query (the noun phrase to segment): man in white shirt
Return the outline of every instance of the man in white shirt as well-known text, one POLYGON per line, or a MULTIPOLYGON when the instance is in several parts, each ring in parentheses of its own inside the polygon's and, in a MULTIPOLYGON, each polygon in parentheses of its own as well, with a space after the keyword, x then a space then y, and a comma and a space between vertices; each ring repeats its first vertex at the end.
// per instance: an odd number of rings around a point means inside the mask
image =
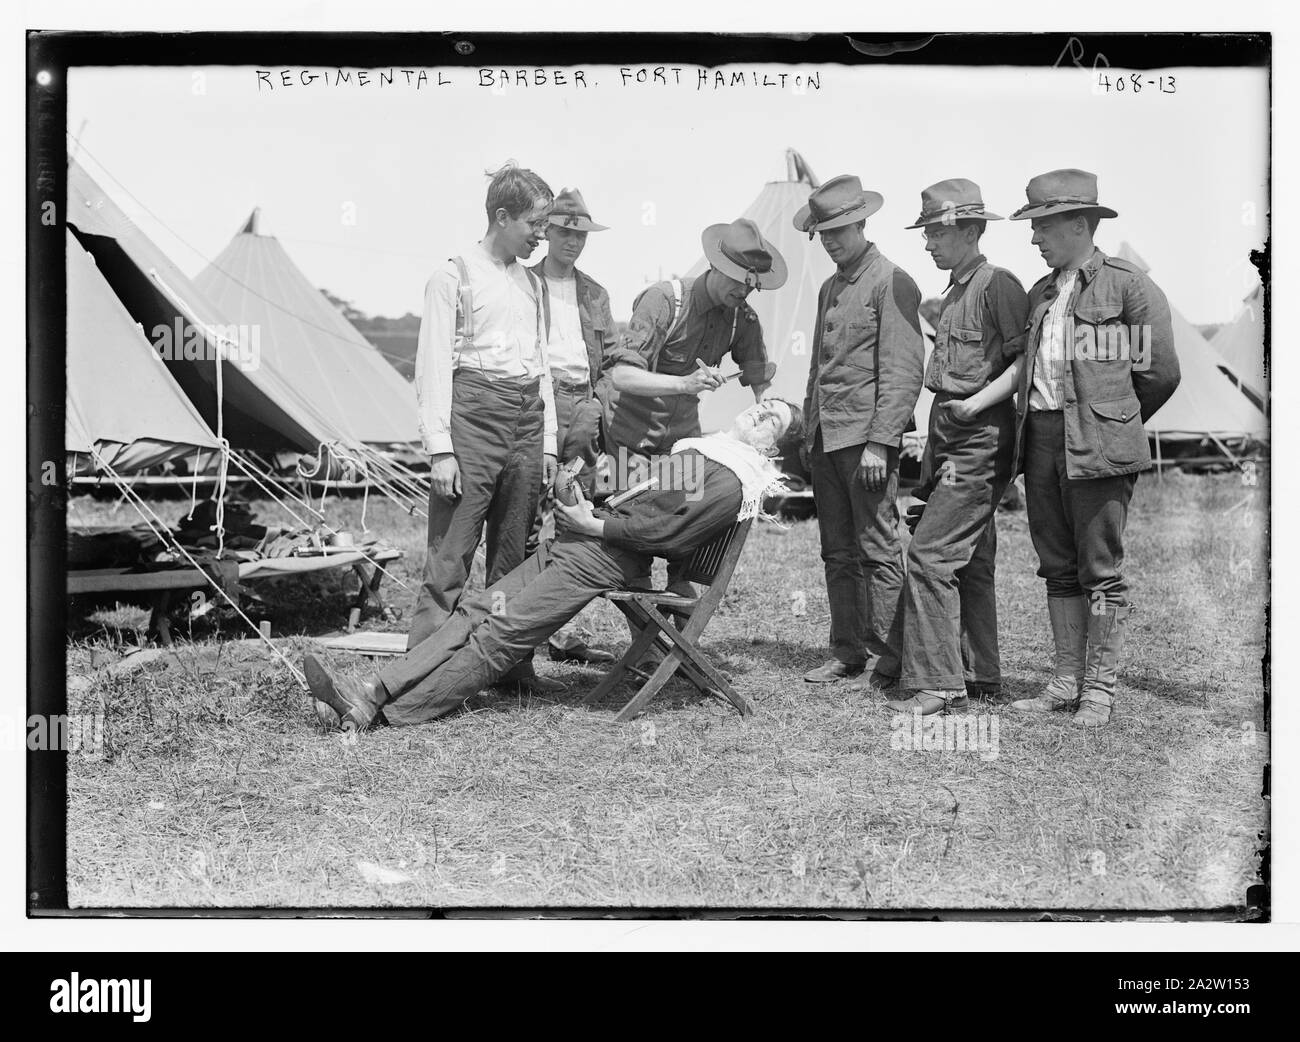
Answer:
MULTIPOLYGON (((594 222, 581 193, 575 188, 562 189, 551 208, 546 237, 549 245, 546 257, 531 269, 539 279, 544 280, 549 302, 548 357, 555 402, 559 459, 563 464, 581 458, 583 483, 589 490, 600 447, 601 401, 598 396, 605 356, 616 347, 618 338, 606 289, 575 265, 585 249, 589 232, 605 231, 607 227, 594 222)), ((551 659, 599 664, 613 662, 612 654, 588 647, 579 627, 569 623, 549 639, 549 652, 551 659)), ((553 533, 550 491, 544 492, 529 542, 529 552, 553 533)))
MULTIPOLYGON (((542 288, 534 275, 518 262, 531 256, 547 226, 553 192, 534 172, 509 164, 493 174, 486 198, 487 229, 482 241, 436 270, 428 281, 418 344, 415 379, 422 439, 431 458, 428 547, 422 583, 407 643, 412 649, 447 621, 461 599, 484 524, 487 528, 486 585, 490 586, 524 561, 526 543, 540 492, 555 476, 557 451, 554 401, 546 358, 546 329, 542 288)), ((544 691, 560 686, 536 677, 529 663, 506 679, 544 691)))

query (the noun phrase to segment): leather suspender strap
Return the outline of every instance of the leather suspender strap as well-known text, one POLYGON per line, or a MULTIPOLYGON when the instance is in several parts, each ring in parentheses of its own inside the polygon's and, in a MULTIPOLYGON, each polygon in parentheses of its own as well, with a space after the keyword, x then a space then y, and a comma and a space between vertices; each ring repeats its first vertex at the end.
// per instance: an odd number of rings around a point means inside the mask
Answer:
POLYGON ((539 277, 525 266, 523 269, 528 278, 536 299, 536 323, 538 330, 538 347, 544 371, 549 374, 548 346, 550 326, 549 292, 544 277, 539 277))
POLYGON ((680 279, 671 279, 670 284, 673 312, 668 332, 665 337, 664 344, 667 345, 684 320, 686 311, 683 294, 683 286, 680 279))
POLYGON ((462 337, 467 346, 472 346, 474 333, 473 324, 473 308, 472 291, 467 267, 463 258, 458 256, 451 259, 457 268, 459 283, 458 290, 462 337))
POLYGON ((549 295, 549 289, 545 275, 537 276, 530 269, 524 268, 533 280, 534 291, 538 293, 540 301, 541 313, 544 319, 544 329, 546 338, 548 342, 551 325, 551 313, 549 295))

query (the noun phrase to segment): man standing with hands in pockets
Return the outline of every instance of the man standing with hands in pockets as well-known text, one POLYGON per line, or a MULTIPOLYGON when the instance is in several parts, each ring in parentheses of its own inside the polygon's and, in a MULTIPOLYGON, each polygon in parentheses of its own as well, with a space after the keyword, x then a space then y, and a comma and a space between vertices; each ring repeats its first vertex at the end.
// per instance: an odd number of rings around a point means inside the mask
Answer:
POLYGON ((981 697, 999 700, 1001 684, 995 585, 996 510, 1011 476, 1015 412, 1009 399, 973 412, 973 397, 1023 354, 1028 304, 1026 292, 1012 273, 988 263, 979 246, 987 221, 1003 219, 985 210, 978 184, 957 177, 937 183, 922 191, 922 211, 912 228, 922 228, 927 250, 938 269, 951 273, 936 326, 935 345, 925 377, 925 386, 935 393, 916 497, 923 502, 914 527, 901 606, 891 643, 902 651, 902 684, 907 697, 887 703, 893 710, 926 715, 967 705, 967 679, 981 697))

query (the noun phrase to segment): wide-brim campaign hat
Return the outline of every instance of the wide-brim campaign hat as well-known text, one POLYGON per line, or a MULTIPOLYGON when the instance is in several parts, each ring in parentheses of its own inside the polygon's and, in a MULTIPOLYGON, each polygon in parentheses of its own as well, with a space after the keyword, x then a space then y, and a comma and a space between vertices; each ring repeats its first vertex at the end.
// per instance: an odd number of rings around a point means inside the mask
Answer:
POLYGON ((774 245, 763 237, 756 224, 751 220, 742 218, 732 222, 712 225, 705 229, 701 238, 704 253, 710 265, 729 277, 759 290, 773 290, 783 285, 788 277, 787 263, 774 245))
POLYGON ((921 212, 915 223, 905 228, 913 229, 935 224, 952 224, 962 219, 999 220, 1004 218, 985 209, 979 185, 965 178, 955 178, 939 182, 923 190, 921 194, 921 212))
POLYGON ((1060 169, 1033 177, 1026 188, 1028 202, 1011 215, 1011 220, 1028 220, 1060 213, 1085 210, 1095 212, 1102 217, 1113 218, 1118 216, 1116 211, 1098 204, 1097 175, 1077 169, 1060 169))
POLYGON ((883 196, 877 192, 864 190, 858 177, 851 175, 839 175, 829 180, 812 192, 806 205, 799 209, 793 219, 794 228, 813 236, 816 232, 842 227, 868 218, 883 206, 883 196))
POLYGON ((560 227, 583 231, 595 231, 608 230, 608 226, 601 225, 594 222, 580 192, 575 188, 563 188, 555 200, 549 214, 549 223, 560 227))

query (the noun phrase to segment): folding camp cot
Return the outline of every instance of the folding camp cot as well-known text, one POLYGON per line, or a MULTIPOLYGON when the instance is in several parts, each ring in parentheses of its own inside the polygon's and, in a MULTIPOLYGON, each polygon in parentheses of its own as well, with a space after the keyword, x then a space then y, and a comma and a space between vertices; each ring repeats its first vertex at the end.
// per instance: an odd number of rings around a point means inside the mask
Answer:
POLYGON ((267 558, 256 560, 210 562, 207 570, 191 567, 136 571, 129 568, 112 568, 69 571, 67 575, 67 594, 72 595, 93 593, 149 591, 153 596, 149 630, 165 647, 171 643, 167 613, 174 591, 206 588, 213 582, 233 593, 232 587, 245 582, 280 579, 309 573, 350 567, 359 578, 358 594, 350 605, 347 632, 354 630, 366 605, 372 602, 382 613, 387 611, 380 592, 385 565, 402 557, 404 552, 394 548, 368 547, 314 556, 267 558))

